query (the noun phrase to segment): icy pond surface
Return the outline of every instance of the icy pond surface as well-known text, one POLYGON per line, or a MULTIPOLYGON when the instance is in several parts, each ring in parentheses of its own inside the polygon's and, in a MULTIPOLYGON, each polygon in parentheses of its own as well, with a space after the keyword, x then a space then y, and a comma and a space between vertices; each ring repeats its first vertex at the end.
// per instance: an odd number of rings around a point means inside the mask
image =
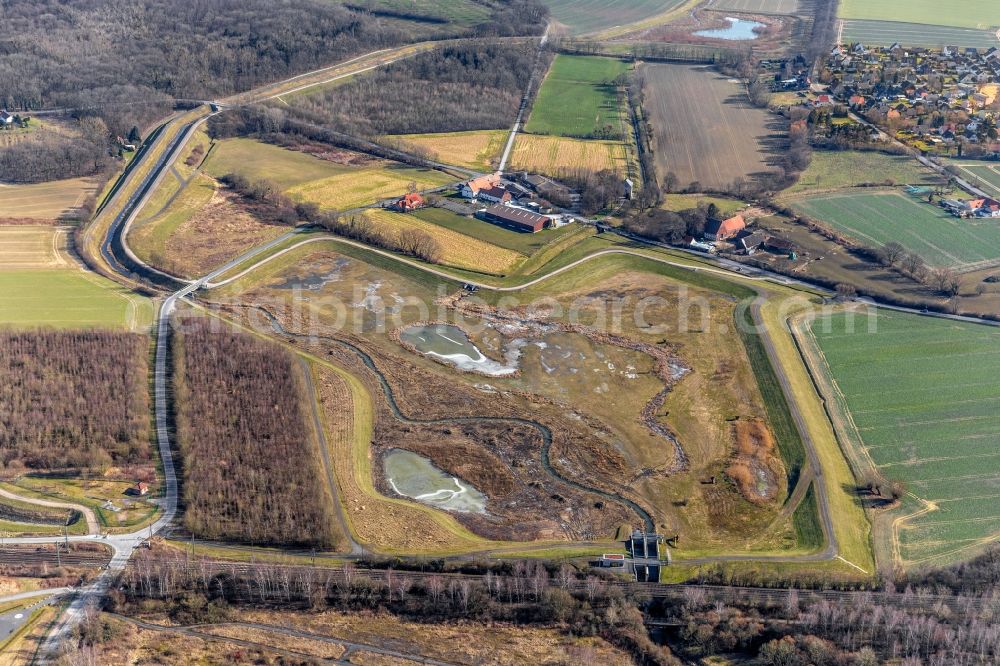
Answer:
POLYGON ((414 326, 406 329, 399 335, 402 341, 411 345, 421 353, 444 360, 464 371, 476 371, 490 376, 501 377, 513 375, 517 372, 519 357, 524 341, 515 341, 507 347, 504 363, 494 360, 484 355, 460 328, 450 325, 433 325, 431 326, 414 326))
POLYGON ((755 28, 764 27, 763 23, 731 17, 725 17, 730 24, 728 27, 715 29, 704 30, 693 33, 696 36, 735 41, 744 41, 757 39, 759 35, 755 32, 755 28))
POLYGON ((435 466, 428 458, 406 450, 393 449, 384 456, 384 472, 388 483, 399 494, 432 506, 451 511, 470 513, 484 513, 487 500, 485 495, 469 484, 449 475, 435 466))

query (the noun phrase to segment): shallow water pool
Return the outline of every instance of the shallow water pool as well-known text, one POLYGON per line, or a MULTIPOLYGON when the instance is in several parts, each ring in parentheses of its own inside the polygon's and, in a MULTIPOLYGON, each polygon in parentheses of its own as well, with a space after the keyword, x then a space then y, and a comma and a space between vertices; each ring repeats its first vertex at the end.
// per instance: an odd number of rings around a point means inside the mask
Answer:
POLYGON ((400 449, 393 449, 386 454, 383 459, 384 472, 388 483, 399 494, 432 506, 451 511, 471 513, 484 513, 487 500, 486 496, 471 485, 448 474, 435 466, 428 458, 412 452, 400 449))

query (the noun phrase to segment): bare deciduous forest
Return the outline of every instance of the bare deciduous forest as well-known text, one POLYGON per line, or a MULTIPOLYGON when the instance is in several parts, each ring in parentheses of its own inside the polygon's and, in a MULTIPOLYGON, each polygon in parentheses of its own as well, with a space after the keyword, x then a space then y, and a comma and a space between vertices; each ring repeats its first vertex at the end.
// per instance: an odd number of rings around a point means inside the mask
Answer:
POLYGON ((143 335, 106 331, 81 332, 21 332, 0 334, 0 452, 4 474, 30 470, 55 470, 70 469, 99 471, 112 465, 149 464, 152 460, 149 430, 147 371, 148 339, 143 335))
POLYGON ((191 317, 179 320, 172 347, 175 367, 175 406, 178 440, 182 456, 184 524, 195 535, 210 539, 230 539, 244 542, 324 547, 333 546, 332 509, 325 493, 307 417, 303 381, 292 355, 281 348, 235 330, 215 320, 191 317))
POLYGON ((291 113, 308 121, 330 127, 339 131, 366 136, 413 133, 443 132, 506 128, 513 122, 530 77, 537 46, 533 43, 511 44, 481 43, 451 46, 395 63, 372 74, 320 93, 295 99, 291 113))
POLYGON ((176 623, 225 622, 231 607, 318 608, 385 613, 422 621, 544 624, 581 636, 597 635, 630 652, 637 665, 699 663, 708 656, 724 655, 734 663, 751 663, 766 666, 861 666, 889 663, 905 666, 998 663, 1000 636, 990 612, 1000 578, 1000 551, 995 546, 971 562, 928 573, 917 573, 877 591, 813 593, 810 589, 787 589, 762 598, 741 590, 693 584, 671 590, 661 597, 635 596, 608 582, 621 583, 614 575, 597 570, 582 573, 570 565, 535 561, 468 562, 367 560, 329 572, 310 568, 260 565, 230 577, 228 563, 202 561, 194 565, 182 558, 143 553, 125 575, 121 592, 112 599, 115 610, 126 614, 165 613, 176 623), (662 623, 658 646, 648 638, 642 617, 662 623), (448 576, 458 571, 471 577, 448 576))
POLYGON ((109 132, 99 145, 71 137, 48 137, 0 151, 0 179, 32 182, 99 173, 113 136, 125 136, 133 126, 146 127, 169 113, 177 99, 189 104, 245 90, 367 52, 425 38, 541 34, 548 12, 537 0, 486 1, 492 16, 481 25, 465 26, 444 22, 428 34, 426 21, 410 24, 402 17, 392 19, 325 0, 197 0, 138 0, 132 3, 115 0, 19 0, 0 4, 0 107, 11 110, 66 109, 77 119, 95 115, 106 123, 109 132))

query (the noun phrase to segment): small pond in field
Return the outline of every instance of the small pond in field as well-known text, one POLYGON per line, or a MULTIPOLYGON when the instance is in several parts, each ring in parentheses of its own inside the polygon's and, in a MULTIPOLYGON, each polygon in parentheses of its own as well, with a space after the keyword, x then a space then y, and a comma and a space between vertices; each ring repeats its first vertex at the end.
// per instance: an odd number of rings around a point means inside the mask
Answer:
POLYGON ((755 21, 742 19, 731 17, 726 17, 726 21, 730 23, 729 27, 714 29, 703 30, 692 33, 696 36, 735 41, 745 41, 757 39, 759 35, 754 30, 765 26, 765 24, 755 21))
POLYGON ((384 472, 389 485, 399 494, 432 506, 451 511, 470 513, 485 513, 487 499, 485 495, 471 485, 452 476, 438 468, 427 458, 412 452, 400 449, 394 449, 385 454, 383 461, 384 472))
POLYGON ((513 341, 506 349, 504 362, 497 361, 484 355, 460 328, 450 325, 433 325, 429 326, 411 326, 400 333, 401 341, 411 345, 420 353, 444 360, 463 371, 476 371, 490 376, 501 377, 514 375, 517 371, 520 353, 525 341, 513 341))

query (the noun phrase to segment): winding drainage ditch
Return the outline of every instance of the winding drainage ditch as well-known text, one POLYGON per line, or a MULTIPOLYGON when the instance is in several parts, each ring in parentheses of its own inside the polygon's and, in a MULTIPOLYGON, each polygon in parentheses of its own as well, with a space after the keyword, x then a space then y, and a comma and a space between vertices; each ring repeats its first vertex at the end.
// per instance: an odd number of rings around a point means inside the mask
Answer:
POLYGON ((352 343, 334 337, 319 335, 310 336, 287 331, 276 317, 267 308, 252 306, 265 315, 276 334, 300 340, 321 339, 334 343, 354 353, 377 378, 389 407, 395 418, 404 423, 418 425, 442 425, 466 423, 500 423, 525 425, 536 430, 544 440, 541 455, 542 467, 548 475, 557 481, 579 490, 596 495, 626 507, 638 515, 643 520, 645 531, 655 532, 655 524, 650 514, 637 503, 625 497, 583 484, 563 476, 552 467, 550 459, 550 451, 553 440, 552 431, 542 423, 532 420, 519 417, 503 417, 481 416, 457 417, 445 419, 414 419, 403 414, 396 400, 394 391, 384 374, 380 371, 369 354, 352 343))

